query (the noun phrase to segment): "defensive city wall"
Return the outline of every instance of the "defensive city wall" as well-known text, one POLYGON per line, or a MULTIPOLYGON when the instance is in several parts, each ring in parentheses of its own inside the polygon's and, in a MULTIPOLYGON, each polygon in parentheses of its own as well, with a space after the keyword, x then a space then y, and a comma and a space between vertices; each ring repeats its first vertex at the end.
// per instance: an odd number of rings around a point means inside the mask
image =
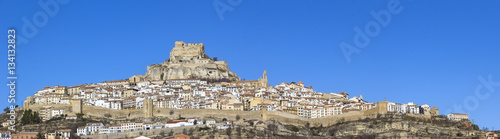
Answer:
MULTIPOLYGON (((356 111, 332 116, 309 119, 292 114, 276 111, 243 111, 225 110, 203 109, 178 109, 154 108, 146 107, 142 109, 126 110, 118 110, 93 106, 82 105, 81 110, 85 115, 83 116, 102 117, 106 117, 106 115, 111 119, 121 120, 139 118, 155 116, 156 117, 167 117, 170 119, 177 119, 179 115, 186 118, 193 117, 203 118, 206 117, 225 118, 233 121, 238 114, 241 119, 251 120, 249 119, 271 120, 275 120, 284 124, 298 125, 301 126, 308 122, 313 126, 317 126, 321 125, 326 126, 334 124, 340 121, 352 121, 362 119, 366 117, 373 117, 379 114, 388 114, 386 102, 377 102, 378 106, 367 111, 356 111), (170 114, 172 110, 174 114, 170 114)), ((77 109, 81 107, 75 104, 71 105, 61 105, 54 104, 52 105, 30 105, 28 109, 37 110, 43 108, 41 107, 51 106, 55 109, 65 109, 67 113, 77 113, 72 110, 77 109)), ((429 119, 430 115, 409 115, 411 116, 429 119)))

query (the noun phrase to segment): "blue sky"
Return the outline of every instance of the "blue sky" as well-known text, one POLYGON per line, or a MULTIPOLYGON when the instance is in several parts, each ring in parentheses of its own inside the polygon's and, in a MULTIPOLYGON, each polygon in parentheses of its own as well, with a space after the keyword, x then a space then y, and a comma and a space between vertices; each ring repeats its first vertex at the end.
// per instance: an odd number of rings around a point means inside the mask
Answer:
MULTIPOLYGON (((307 86, 312 85, 317 92, 346 92, 353 96, 363 95, 363 99, 373 102, 386 100, 401 103, 414 102, 420 105, 425 104, 439 107, 441 114, 448 112, 467 112, 473 121, 481 127, 500 127, 498 100, 500 96, 500 86, 495 86, 487 90, 478 78, 491 76, 492 80, 500 82, 500 47, 500 16, 499 1, 451 1, 401 0, 399 6, 402 10, 396 14, 392 14, 390 22, 374 36, 366 47, 362 48, 347 61, 339 45, 342 41, 353 46, 353 39, 357 35, 353 28, 358 27, 364 30, 366 24, 377 20, 369 13, 388 9, 389 0, 379 1, 280 1, 244 0, 240 3, 219 2, 231 9, 221 14, 216 13, 212 0, 204 1, 124 1, 117 2, 83 1, 70 1, 64 4, 58 3, 59 11, 49 14, 35 1, 24 1, 2 0, 0 4, 0 28, 5 36, 8 29, 16 28, 18 37, 30 36, 28 43, 18 41, 16 52, 16 70, 18 74, 17 87, 17 101, 20 105, 24 99, 45 86, 64 85, 68 86, 129 78, 133 75, 144 74, 148 65, 160 63, 167 59, 175 41, 183 41, 187 43, 204 43, 207 55, 227 61, 231 70, 247 80, 260 78, 263 71, 267 69, 270 84, 275 85, 282 82, 303 81, 307 86), (33 23, 33 16, 38 17, 37 33, 23 33, 23 17, 33 23), (488 97, 477 97, 475 91, 478 86, 483 86, 480 95, 488 94, 488 97), (44 24, 43 14, 47 16, 44 24), (461 107, 462 111, 453 107, 461 107)), ((3 60, 2 82, 7 83, 7 60, 3 60)), ((0 86, 6 101, 9 90, 5 84, 0 86)), ((0 106, 4 107, 10 105, 5 101, 0 101, 0 106)), ((0 37, 6 43, 6 37, 0 37)), ((3 58, 7 57, 4 51, 3 58)))

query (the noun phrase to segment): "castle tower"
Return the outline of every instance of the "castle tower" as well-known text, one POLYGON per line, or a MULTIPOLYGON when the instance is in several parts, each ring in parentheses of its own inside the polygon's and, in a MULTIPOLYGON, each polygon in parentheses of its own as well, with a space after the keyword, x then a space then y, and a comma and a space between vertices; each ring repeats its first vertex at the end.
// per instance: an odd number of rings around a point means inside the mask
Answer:
POLYGON ((263 73, 263 79, 267 80, 267 72, 266 69, 263 73))
POLYGON ((151 99, 145 99, 143 103, 144 115, 144 117, 152 117, 153 115, 153 100, 151 99))
POLYGON ((82 108, 82 100, 80 99, 73 99, 72 102, 72 109, 73 113, 83 113, 82 108))
POLYGON ((23 105, 24 103, 23 107, 24 105, 24 110, 26 110, 30 109, 30 105, 33 103, 34 99, 34 97, 28 96, 26 100, 24 100, 23 105))
POLYGON ((26 110, 30 109, 30 104, 29 100, 25 100, 24 103, 24 110, 26 110))
POLYGON ((259 84, 259 88, 266 88, 268 85, 267 72, 266 69, 263 73, 263 75, 262 79, 258 79, 260 86, 259 84))
POLYGON ((386 101, 382 101, 384 102, 377 102, 377 106, 375 108, 379 114, 387 114, 388 112, 387 108, 388 102, 386 101))

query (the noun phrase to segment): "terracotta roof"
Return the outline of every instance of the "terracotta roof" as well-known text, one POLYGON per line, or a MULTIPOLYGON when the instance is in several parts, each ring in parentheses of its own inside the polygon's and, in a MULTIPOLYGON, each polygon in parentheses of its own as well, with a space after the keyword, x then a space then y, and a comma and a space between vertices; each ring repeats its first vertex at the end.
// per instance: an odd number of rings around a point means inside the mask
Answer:
POLYGON ((69 87, 69 88, 82 87, 84 85, 77 85, 73 86, 69 87))
POLYGON ((139 96, 135 96, 133 97, 127 98, 124 100, 129 100, 137 98, 139 96))
POLYGON ((183 120, 181 121, 169 121, 165 124, 173 124, 181 122, 189 122, 187 120, 183 120))
POLYGON ((128 80, 117 80, 115 81, 105 81, 105 83, 109 83, 122 82, 128 82, 128 80))
POLYGON ((71 129, 59 129, 61 130, 56 130, 56 132, 71 132, 71 129))

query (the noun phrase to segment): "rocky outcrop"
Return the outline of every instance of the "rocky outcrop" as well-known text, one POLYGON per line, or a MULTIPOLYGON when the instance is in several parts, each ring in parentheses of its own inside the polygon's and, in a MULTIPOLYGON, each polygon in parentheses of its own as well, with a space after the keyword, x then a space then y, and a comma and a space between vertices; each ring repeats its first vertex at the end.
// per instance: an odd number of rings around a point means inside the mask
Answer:
POLYGON ((175 42, 175 47, 171 50, 169 59, 162 63, 148 66, 146 74, 146 78, 150 80, 159 80, 182 79, 201 79, 211 81, 219 81, 223 79, 230 81, 237 81, 238 79, 236 74, 230 71, 226 61, 215 61, 209 57, 205 54, 204 45, 201 43, 189 43, 187 44, 181 41, 175 42))
POLYGON ((444 116, 433 116, 429 119, 405 115, 389 114, 380 114, 376 116, 367 117, 354 121, 339 122, 339 123, 329 126, 319 131, 319 136, 331 136, 337 138, 350 138, 354 137, 369 138, 473 138, 478 137, 483 134, 476 125, 467 120, 461 121, 450 121, 444 116))

